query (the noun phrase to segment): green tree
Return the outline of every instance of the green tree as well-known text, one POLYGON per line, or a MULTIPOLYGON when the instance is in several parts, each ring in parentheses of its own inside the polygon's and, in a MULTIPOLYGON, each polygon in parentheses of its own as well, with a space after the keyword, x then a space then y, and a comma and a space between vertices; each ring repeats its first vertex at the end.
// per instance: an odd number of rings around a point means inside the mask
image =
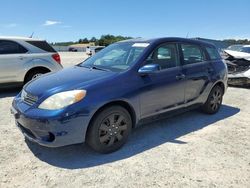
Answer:
POLYGON ((94 37, 93 37, 88 41, 92 42, 96 42, 98 40, 94 37))
POLYGON ((119 36, 109 35, 110 34, 106 35, 102 35, 98 42, 99 42, 99 45, 103 46, 107 46, 113 43, 124 40, 131 39, 131 37, 127 37, 119 36))
POLYGON ((83 38, 85 39, 82 39, 82 43, 89 43, 89 40, 87 38, 83 38))

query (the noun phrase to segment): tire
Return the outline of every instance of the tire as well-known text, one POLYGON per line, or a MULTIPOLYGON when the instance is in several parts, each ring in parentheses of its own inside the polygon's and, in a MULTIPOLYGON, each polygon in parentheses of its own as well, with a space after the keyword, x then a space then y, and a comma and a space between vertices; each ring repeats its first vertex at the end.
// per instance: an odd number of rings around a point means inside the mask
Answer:
POLYGON ((205 113, 210 114, 214 114, 218 112, 221 106, 222 101, 223 97, 223 89, 219 86, 218 85, 214 87, 211 91, 206 102, 202 107, 202 111, 205 113))
POLYGON ((106 108, 97 114, 91 122, 86 136, 86 141, 89 146, 94 150, 100 153, 110 153, 115 151, 122 147, 126 142, 131 131, 132 127, 132 120, 130 115, 127 110, 120 106, 112 106, 107 108, 106 108))
POLYGON ((36 69, 38 70, 34 70, 29 73, 28 74, 25 79, 24 81, 24 85, 25 84, 30 81, 42 75, 43 74, 50 72, 45 70, 40 70, 36 69))

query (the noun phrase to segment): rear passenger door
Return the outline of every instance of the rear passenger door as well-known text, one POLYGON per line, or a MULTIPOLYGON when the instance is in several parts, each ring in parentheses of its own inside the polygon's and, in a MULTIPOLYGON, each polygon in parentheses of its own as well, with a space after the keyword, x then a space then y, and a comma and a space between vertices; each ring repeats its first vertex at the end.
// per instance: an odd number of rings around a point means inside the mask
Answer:
POLYGON ((0 40, 0 83, 3 83, 16 82, 19 75, 18 75, 21 70, 22 72, 23 66, 23 62, 25 61, 25 57, 23 55, 27 53, 27 51, 24 47, 17 43, 13 41, 5 40, 0 40))
POLYGON ((181 52, 181 60, 183 68, 183 74, 184 74, 186 78, 185 93, 185 103, 191 102, 192 101, 198 98, 205 88, 209 82, 210 78, 210 75, 212 71, 210 62, 207 59, 206 53, 205 52, 203 48, 199 45, 194 44, 190 43, 182 43, 178 45, 181 52))

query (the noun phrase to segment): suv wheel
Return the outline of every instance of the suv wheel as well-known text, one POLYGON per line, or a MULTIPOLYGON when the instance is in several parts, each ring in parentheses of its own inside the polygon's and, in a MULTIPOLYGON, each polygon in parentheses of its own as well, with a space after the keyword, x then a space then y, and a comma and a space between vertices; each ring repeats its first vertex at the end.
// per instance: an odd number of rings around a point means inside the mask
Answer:
POLYGON ((211 91, 206 102, 202 107, 203 112, 210 114, 214 114, 218 112, 220 108, 222 102, 223 96, 223 89, 219 86, 215 86, 211 91))
POLYGON ((25 84, 31 80, 32 80, 42 75, 43 74, 47 73, 48 72, 50 71, 40 70, 34 70, 29 73, 28 74, 25 79, 24 84, 25 84))
POLYGON ((131 117, 127 110, 122 107, 118 106, 112 106, 103 110, 96 116, 94 118, 90 125, 87 135, 86 141, 88 145, 96 151, 102 153, 109 153, 117 150, 124 145, 127 140, 132 128, 132 122, 131 117))

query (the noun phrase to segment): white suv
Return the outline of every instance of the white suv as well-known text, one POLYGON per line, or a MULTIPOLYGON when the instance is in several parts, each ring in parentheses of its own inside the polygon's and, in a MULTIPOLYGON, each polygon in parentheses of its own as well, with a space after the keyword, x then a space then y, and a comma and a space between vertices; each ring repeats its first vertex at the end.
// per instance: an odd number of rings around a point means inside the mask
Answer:
POLYGON ((33 79, 43 74, 60 70, 63 68, 61 62, 59 54, 45 41, 31 38, 17 37, 0 37, 0 88, 7 87, 15 86, 24 84, 33 79))

